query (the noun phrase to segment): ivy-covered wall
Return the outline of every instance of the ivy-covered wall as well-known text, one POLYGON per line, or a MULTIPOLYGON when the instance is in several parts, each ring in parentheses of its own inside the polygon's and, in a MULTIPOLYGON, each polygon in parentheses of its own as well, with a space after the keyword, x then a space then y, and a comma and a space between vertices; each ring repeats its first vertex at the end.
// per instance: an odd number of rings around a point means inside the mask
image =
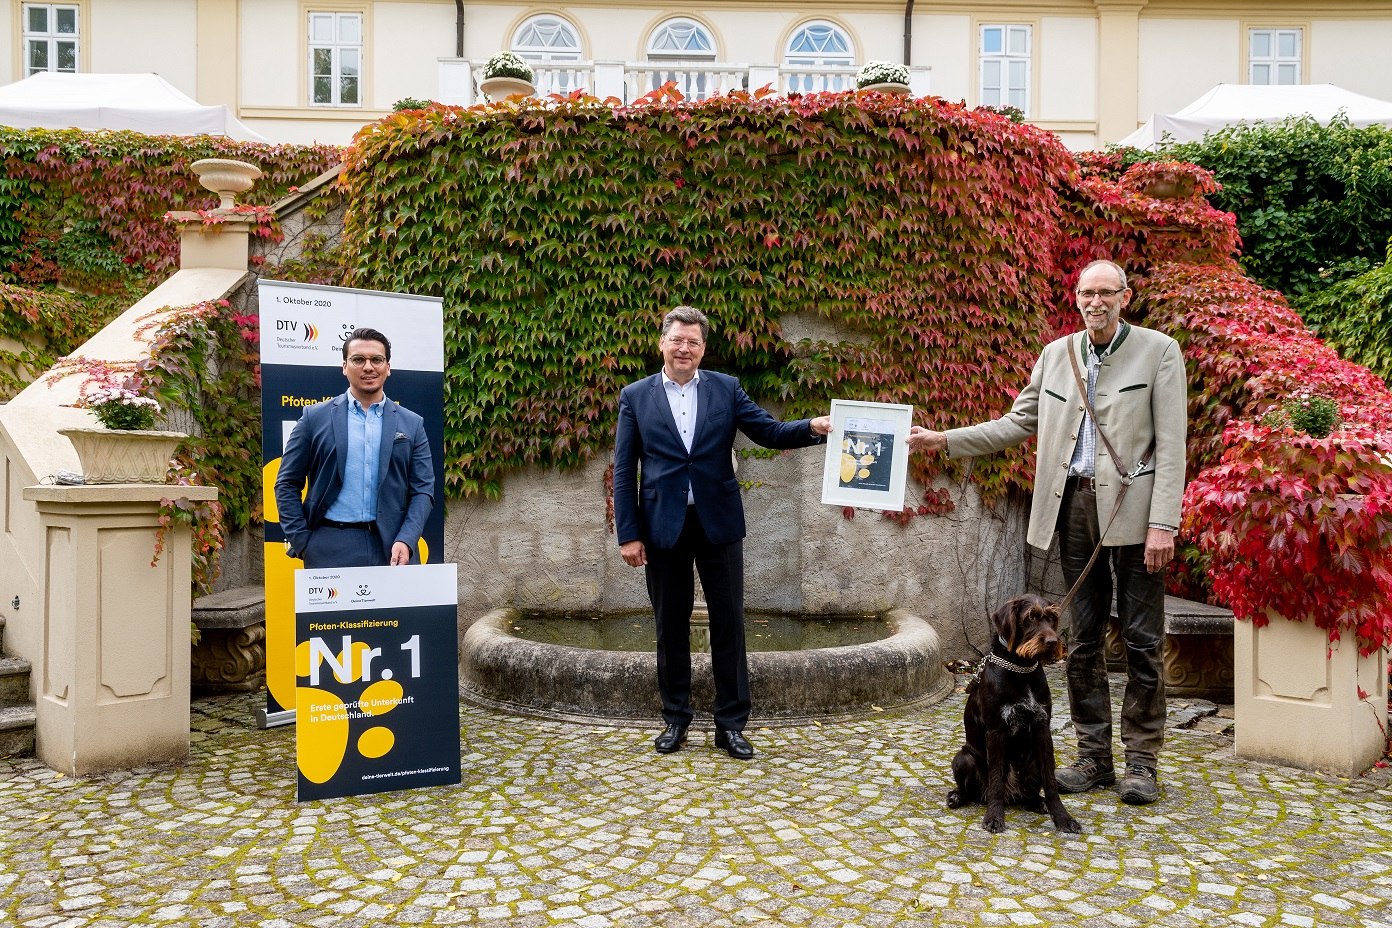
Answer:
POLYGON ((168 276, 178 264, 178 231, 163 217, 171 210, 212 209, 219 197, 201 187, 189 165, 203 158, 230 158, 258 164, 265 175, 254 190, 256 200, 269 203, 339 162, 342 150, 333 146, 292 146, 240 142, 218 137, 156 137, 130 132, 0 128, 0 396, 8 398, 168 276))
MULTIPOLYGON (((1090 257, 1111 256, 1142 270, 1159 256, 1228 257, 1237 246, 1230 221, 1197 196, 1176 204, 1149 199, 1102 169, 1083 171, 1054 136, 993 113, 946 103, 866 93, 783 97, 735 94, 695 104, 657 94, 620 109, 592 99, 399 112, 362 132, 346 156, 345 264, 353 285, 443 296, 447 308, 446 478, 451 495, 498 494, 506 472, 527 465, 571 467, 610 445, 620 386, 657 368, 656 327, 663 313, 681 302, 703 307, 715 323, 706 365, 739 374, 756 398, 785 402, 793 415, 823 411, 835 397, 912 403, 919 422, 944 427, 995 417, 1023 384, 1040 346, 1077 319, 1069 293, 1075 271, 1090 257), (849 338, 789 345, 780 320, 832 320, 849 338)), ((989 500, 1029 481, 1028 450, 974 461, 970 475, 989 500)), ((924 485, 945 461, 914 458, 924 485)), ((926 512, 950 505, 940 493, 913 503, 926 512)))

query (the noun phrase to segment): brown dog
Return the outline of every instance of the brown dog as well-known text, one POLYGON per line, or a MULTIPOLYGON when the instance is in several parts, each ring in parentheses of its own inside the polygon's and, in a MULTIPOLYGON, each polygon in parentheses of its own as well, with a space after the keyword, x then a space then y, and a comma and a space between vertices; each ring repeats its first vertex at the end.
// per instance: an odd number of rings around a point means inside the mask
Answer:
POLYGON ((1047 810, 1059 832, 1080 833, 1082 828, 1063 806, 1055 776, 1055 758, 1050 728, 1051 696, 1042 665, 1063 659, 1063 646, 1058 634, 1059 608, 1028 594, 1008 600, 992 617, 995 639, 978 678, 968 686, 964 720, 966 741, 951 764, 956 785, 947 795, 947 807, 958 808, 973 802, 983 802, 987 806, 982 826, 993 834, 1005 830, 1004 808, 1007 803, 1041 813, 1047 810))

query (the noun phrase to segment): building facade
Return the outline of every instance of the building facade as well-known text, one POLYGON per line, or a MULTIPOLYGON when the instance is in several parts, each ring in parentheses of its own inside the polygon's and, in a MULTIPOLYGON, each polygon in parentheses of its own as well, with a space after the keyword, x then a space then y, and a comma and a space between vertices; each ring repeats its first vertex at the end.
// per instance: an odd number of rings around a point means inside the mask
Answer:
POLYGON ((665 5, 659 0, 600 0, 559 3, 483 3, 470 0, 9 0, 9 17, 0 17, 0 76, 15 81, 36 71, 155 72, 203 104, 228 104, 240 119, 273 141, 342 143, 405 97, 463 104, 476 102, 479 66, 498 50, 514 50, 534 63, 540 92, 588 91, 629 101, 670 79, 690 97, 769 85, 784 93, 848 88, 858 68, 871 59, 908 63, 914 90, 973 105, 1013 106, 1076 149, 1100 147, 1126 135, 1155 112, 1173 112, 1219 83, 1332 83, 1369 96, 1391 99, 1392 0, 999 0, 983 3, 922 0, 721 0, 665 5))

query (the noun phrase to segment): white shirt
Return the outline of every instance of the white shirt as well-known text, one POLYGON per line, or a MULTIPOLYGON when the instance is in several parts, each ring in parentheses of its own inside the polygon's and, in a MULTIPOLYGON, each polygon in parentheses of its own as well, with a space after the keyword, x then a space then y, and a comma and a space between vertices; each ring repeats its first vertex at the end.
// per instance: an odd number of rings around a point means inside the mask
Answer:
MULTIPOLYGON (((691 380, 683 386, 670 378, 663 369, 662 380, 665 393, 679 434, 687 452, 691 450, 698 407, 698 388, 700 377, 699 370, 695 371, 691 380)), ((694 504, 694 495, 688 485, 687 499, 688 505, 694 504)))

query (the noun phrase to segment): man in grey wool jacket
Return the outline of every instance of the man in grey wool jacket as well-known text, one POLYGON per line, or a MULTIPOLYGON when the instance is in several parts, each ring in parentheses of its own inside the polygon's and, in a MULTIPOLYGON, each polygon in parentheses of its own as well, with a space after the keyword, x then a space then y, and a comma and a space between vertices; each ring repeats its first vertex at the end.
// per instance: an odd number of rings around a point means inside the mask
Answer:
POLYGON ((1126 766, 1117 791, 1124 802, 1143 805, 1158 800, 1157 756, 1164 740, 1165 704, 1163 672, 1165 568, 1174 555, 1186 466, 1187 391, 1184 361, 1177 341, 1165 334, 1125 323, 1119 316, 1132 297, 1124 269, 1111 261, 1093 261, 1080 274, 1075 293, 1085 329, 1048 344, 1008 413, 996 420, 941 432, 914 426, 908 440, 911 450, 947 453, 952 459, 995 452, 1038 436, 1035 478, 1027 541, 1032 547, 1047 549, 1056 530, 1060 536, 1061 568, 1070 587, 1079 579, 1100 540, 1103 549, 1074 601, 1067 671, 1070 708, 1078 738, 1078 759, 1056 775, 1062 791, 1080 792, 1117 782, 1112 759, 1112 719, 1102 637, 1111 612, 1114 573, 1117 607, 1127 654, 1128 676, 1120 719, 1126 766), (1096 425, 1088 414, 1068 356, 1074 353, 1097 415, 1096 425), (1100 537, 1123 485, 1122 471, 1132 480, 1105 538, 1100 537), (1114 465, 1096 431, 1099 425, 1121 460, 1114 465))

